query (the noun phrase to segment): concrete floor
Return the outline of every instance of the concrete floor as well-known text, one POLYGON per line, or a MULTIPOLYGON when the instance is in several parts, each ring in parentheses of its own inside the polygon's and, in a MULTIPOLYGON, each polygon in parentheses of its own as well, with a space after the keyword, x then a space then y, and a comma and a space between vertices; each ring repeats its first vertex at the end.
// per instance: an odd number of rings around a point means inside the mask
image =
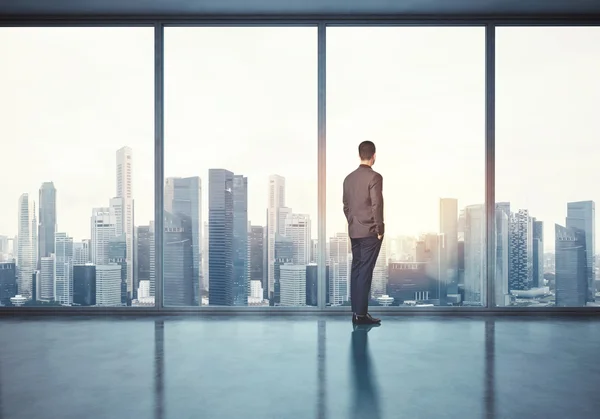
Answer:
POLYGON ((204 318, 126 319, 1 319, 0 324, 0 419, 43 418, 158 418, 271 418, 275 419, 400 418, 541 418, 571 419, 600 417, 600 321, 587 319, 514 319, 386 317, 381 328, 353 330, 348 318, 334 317, 219 317, 204 318))

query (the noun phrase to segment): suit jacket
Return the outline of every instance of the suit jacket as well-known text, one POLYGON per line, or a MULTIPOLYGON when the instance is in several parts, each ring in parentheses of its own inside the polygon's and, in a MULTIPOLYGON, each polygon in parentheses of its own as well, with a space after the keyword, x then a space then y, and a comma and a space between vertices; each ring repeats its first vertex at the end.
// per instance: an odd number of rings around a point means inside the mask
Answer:
POLYGON ((343 188, 343 203, 344 213, 348 222, 348 229, 350 238, 360 238, 384 234, 383 205, 382 184, 383 180, 381 175, 373 170, 370 166, 361 164, 358 168, 347 176, 344 181, 343 188))

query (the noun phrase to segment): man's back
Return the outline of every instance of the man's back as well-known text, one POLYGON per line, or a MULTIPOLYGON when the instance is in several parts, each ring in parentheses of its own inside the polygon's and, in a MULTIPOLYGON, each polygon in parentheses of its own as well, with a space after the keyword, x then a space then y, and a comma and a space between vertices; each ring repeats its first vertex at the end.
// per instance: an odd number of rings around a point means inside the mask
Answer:
POLYGON ((382 180, 382 176, 373 170, 369 165, 361 164, 358 168, 347 176, 344 181, 343 188, 343 199, 344 211, 348 224, 349 237, 353 238, 360 238, 372 236, 383 236, 384 232, 383 209, 382 180))

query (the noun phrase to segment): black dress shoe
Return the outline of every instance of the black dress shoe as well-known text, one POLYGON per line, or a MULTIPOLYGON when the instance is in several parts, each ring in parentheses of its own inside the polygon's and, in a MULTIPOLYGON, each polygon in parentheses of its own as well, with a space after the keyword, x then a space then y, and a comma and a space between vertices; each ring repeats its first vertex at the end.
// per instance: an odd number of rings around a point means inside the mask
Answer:
POLYGON ((353 323, 355 324, 364 325, 371 325, 380 324, 382 320, 373 317, 368 313, 365 315, 355 315, 355 319, 353 319, 353 323))

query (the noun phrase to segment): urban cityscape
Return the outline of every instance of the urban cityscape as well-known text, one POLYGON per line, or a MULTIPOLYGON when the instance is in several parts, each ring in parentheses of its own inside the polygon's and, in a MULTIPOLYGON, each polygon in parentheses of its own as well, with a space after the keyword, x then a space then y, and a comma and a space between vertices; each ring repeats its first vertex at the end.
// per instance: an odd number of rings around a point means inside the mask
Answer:
MULTIPOLYGON (((202 182, 199 176, 166 178, 164 186, 163 277, 165 306, 316 306, 318 283, 318 242, 312 235, 312 220, 310 214, 295 213, 286 200, 286 178, 276 173, 269 177, 265 222, 253 224, 248 217, 248 177, 225 169, 208 169, 208 221, 202 218, 202 182)), ((153 221, 141 223, 134 219, 133 168, 133 151, 129 146, 116 151, 116 196, 106 198, 106 206, 90 208, 90 237, 77 242, 59 227, 56 205, 60 187, 49 180, 41 183, 37 202, 27 192, 18 197, 17 236, 0 235, 0 304, 7 306, 53 305, 62 306, 153 306, 155 302, 155 225, 153 221)), ((513 209, 509 202, 497 202, 495 221, 495 303, 499 306, 545 306, 578 307, 595 304, 598 273, 595 264, 595 206, 593 201, 567 202, 564 225, 555 224, 555 237, 544 238, 544 222, 535 218, 527 209, 513 209), (554 240, 554 253, 543 252, 546 239, 554 240)), ((439 231, 415 236, 386 236, 373 275, 371 304, 386 306, 480 306, 486 304, 486 268, 485 205, 477 204, 460 208, 455 198, 439 198, 439 231)), ((346 231, 340 231, 326 242, 326 303, 332 306, 350 305, 351 244, 346 231)))

